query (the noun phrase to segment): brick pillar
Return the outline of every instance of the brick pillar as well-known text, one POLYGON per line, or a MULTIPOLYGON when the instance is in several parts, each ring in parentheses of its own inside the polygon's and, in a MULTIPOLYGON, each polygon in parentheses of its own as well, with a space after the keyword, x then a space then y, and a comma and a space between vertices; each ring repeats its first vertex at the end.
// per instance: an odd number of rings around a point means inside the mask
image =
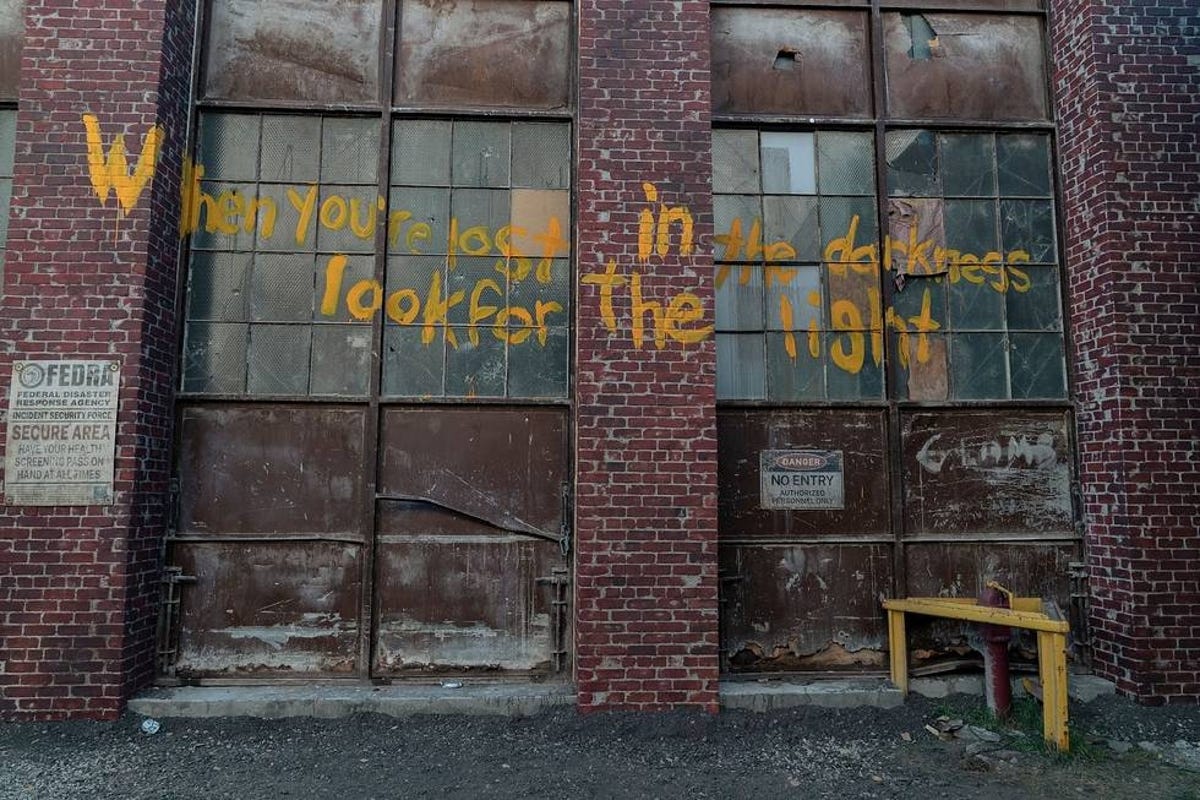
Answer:
POLYGON ((1200 697, 1200 356, 1200 110, 1200 18, 1193 0, 1151 0, 1118 4, 1081 0, 1053 2, 1053 42, 1064 198, 1066 259, 1078 381, 1081 473, 1092 596, 1091 618, 1097 672, 1115 681, 1121 691, 1145 703, 1196 702, 1200 697))
POLYGON ((115 717, 131 692, 145 685, 153 675, 160 555, 165 526, 175 342, 174 312, 177 262, 178 178, 186 127, 194 1, 124 0, 85 4, 67 0, 27 0, 12 208, 0 316, 0 406, 6 409, 12 360, 26 358, 120 359, 122 372, 115 469, 115 502, 109 507, 0 507, 0 718, 115 717), (112 193, 102 203, 90 173, 84 113, 97 118, 106 155, 122 133, 131 173, 151 128, 163 129, 157 173, 126 215, 112 193))
POLYGON ((579 294, 576 341, 576 674, 581 709, 697 707, 716 711, 718 674, 716 506, 715 350, 712 338, 711 157, 708 3, 695 0, 601 0, 579 4, 578 221, 579 294))

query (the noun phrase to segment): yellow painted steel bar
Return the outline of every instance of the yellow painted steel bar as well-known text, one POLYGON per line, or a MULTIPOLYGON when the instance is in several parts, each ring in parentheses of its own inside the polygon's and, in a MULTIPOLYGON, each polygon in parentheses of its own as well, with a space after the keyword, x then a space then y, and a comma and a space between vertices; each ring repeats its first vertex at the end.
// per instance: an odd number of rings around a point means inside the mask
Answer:
POLYGON ((908 598, 883 600, 888 617, 890 679, 906 695, 909 687, 905 614, 910 613, 1035 630, 1038 638, 1039 675, 1043 693, 1043 732, 1046 743, 1064 753, 1069 749, 1066 649, 1069 624, 1065 621, 1052 619, 1042 612, 1042 602, 1036 598, 1012 598, 1013 610, 980 606, 970 598, 908 598))
POLYGON ((884 599, 884 609, 983 623, 1041 631, 1065 633, 1069 630, 1069 624, 1064 621, 1051 620, 1044 613, 1029 611, 1020 611, 982 606, 975 603, 939 598, 884 599))

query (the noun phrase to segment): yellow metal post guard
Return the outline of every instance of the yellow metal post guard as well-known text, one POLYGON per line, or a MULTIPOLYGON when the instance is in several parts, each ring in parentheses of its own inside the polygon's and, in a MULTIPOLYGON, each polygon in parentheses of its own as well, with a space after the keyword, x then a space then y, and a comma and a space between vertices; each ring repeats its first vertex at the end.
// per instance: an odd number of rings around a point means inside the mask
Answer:
POLYGON ((1044 702, 1043 727, 1045 741, 1062 752, 1069 750, 1066 653, 1069 625, 1066 621, 1052 618, 1038 598, 1012 597, 1012 609, 979 606, 974 599, 927 597, 883 600, 883 605, 888 615, 889 648, 891 681, 906 695, 909 689, 905 614, 909 613, 1033 630, 1037 632, 1039 670, 1044 702))

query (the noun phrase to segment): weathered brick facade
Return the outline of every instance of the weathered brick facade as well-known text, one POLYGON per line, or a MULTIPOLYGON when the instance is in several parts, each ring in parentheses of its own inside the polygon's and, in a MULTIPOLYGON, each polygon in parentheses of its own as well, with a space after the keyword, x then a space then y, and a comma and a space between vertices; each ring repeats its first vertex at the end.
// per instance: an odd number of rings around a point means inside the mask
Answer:
POLYGON ((1144 703, 1195 701, 1200 692, 1200 435, 1200 281, 1196 275, 1200 249, 1200 16, 1192 3, 1160 0, 1118 5, 1088 2, 1055 3, 1056 94, 1061 132, 1061 159, 1069 288, 1075 345, 1082 488, 1092 595, 1091 618, 1097 670, 1144 703))
POLYGON ((96 113, 109 145, 116 134, 125 133, 137 153, 143 136, 157 123, 166 131, 159 172, 178 175, 184 137, 193 21, 192 3, 118 2, 83 5, 59 0, 28 0, 26 18, 12 207, 3 298, 0 372, 8 376, 13 359, 47 357, 117 358, 122 363, 114 505, 104 508, 5 507, 0 514, 0 642, 0 715, 33 718, 74 714, 105 718, 117 715, 129 693, 144 686, 152 675, 162 541, 165 531, 175 340, 174 312, 177 251, 178 187, 160 179, 132 213, 122 215, 113 196, 102 208, 80 158, 87 152, 82 113, 96 113))
MULTIPOLYGON (((583 285, 577 328, 576 672, 581 707, 653 708, 688 705, 717 708, 716 444, 714 409, 715 351, 711 342, 685 348, 671 336, 655 341, 684 292, 711 309, 711 149, 708 74, 708 3, 610 0, 579 6, 578 245, 580 274, 602 276, 615 264, 615 281, 583 285), (656 246, 647 260, 639 259, 640 213, 648 208, 658 226, 662 207, 687 207, 692 217, 695 248, 688 254, 678 225, 671 225, 666 255, 656 246), (609 331, 588 294, 604 292, 610 284, 617 330, 609 331), (639 289, 642 303, 656 303, 653 311, 630 302, 639 289), (646 196, 646 184, 655 186, 658 202, 646 196)), ((704 324, 691 321, 679 326, 689 330, 704 324)))
MULTIPOLYGON (((11 362, 20 358, 117 358, 122 363, 114 505, 83 508, 0 507, 0 718, 112 717, 154 676, 155 630, 169 495, 174 388, 178 381, 179 182, 189 119, 195 2, 27 0, 14 181, 0 322, 0 407, 6 407, 11 362), (132 159, 155 124, 164 132, 156 179, 127 215, 111 193, 101 205, 88 173, 84 113, 97 116, 106 153, 121 133, 132 159)), ((691 0, 600 0, 575 4, 575 203, 573 662, 580 709, 718 708, 717 456, 714 341, 706 335, 713 307, 709 4, 691 0)), ((1096 670, 1143 703, 1196 702, 1200 697, 1200 341, 1195 322, 1200 309, 1200 127, 1200 18, 1190 0, 1105 4, 1084 0, 1054 0, 1051 16, 1065 259, 1078 417, 1078 445, 1096 670)))

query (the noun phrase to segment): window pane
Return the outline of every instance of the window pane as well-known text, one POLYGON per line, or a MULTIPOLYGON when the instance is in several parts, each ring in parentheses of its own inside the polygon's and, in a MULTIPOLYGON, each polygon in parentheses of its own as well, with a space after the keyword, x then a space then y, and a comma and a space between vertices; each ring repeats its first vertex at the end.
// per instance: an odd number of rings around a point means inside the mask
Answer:
POLYGON ((1051 190, 1049 152, 1049 139, 1046 135, 1031 134, 1027 135, 997 135, 997 158, 999 170, 999 191, 1002 196, 1050 196, 1051 190))
POLYGON ((259 254, 255 257, 251 285, 251 318, 255 321, 310 321, 313 316, 314 280, 313 261, 296 255, 259 254))
POLYGON ((1061 330, 1062 324, 1058 271, 1052 267, 1022 267, 1019 271, 1029 278, 1023 281, 1016 269, 1011 270, 1010 287, 1006 297, 1009 329, 1050 331, 1061 330))
POLYGON ((311 394, 320 394, 357 396, 366 394, 369 388, 372 329, 366 326, 332 325, 319 325, 312 327, 311 394))
POLYGON ((761 164, 763 191, 769 193, 816 194, 815 137, 810 133, 773 133, 763 132, 761 136, 761 164))
POLYGON ((788 242, 796 253, 795 259, 809 262, 821 260, 821 244, 818 225, 817 202, 816 197, 764 196, 763 201, 763 234, 765 243, 788 242))
POLYGON ((512 186, 539 189, 570 189, 570 126, 558 123, 514 122, 512 128, 512 186))
POLYGON ((1011 335, 1012 345, 1012 393, 1014 398, 1040 398, 1055 399, 1066 397, 1066 385, 1063 340, 1061 334, 1037 334, 1015 333, 1011 335))
POLYGON ((731 261, 748 260, 746 243, 754 227, 758 224, 760 239, 762 211, 760 197, 743 195, 715 195, 713 199, 714 214, 715 248, 714 258, 718 261, 731 261))
POLYGON ((255 181, 258 175, 260 119, 257 115, 209 113, 202 116, 200 122, 198 160, 204 167, 204 176, 209 179, 232 181, 255 181))
POLYGON ((716 295, 716 329, 735 331, 741 330, 760 331, 764 328, 763 307, 763 277, 762 268, 755 266, 718 267, 716 295))
POLYGON ((447 120, 424 120, 411 119, 395 121, 393 129, 391 180, 395 184, 446 186, 450 184, 451 142, 451 122, 447 120))
POLYGON ((1008 390, 1005 337, 1001 334, 969 333, 950 335, 950 361, 952 373, 951 382, 954 397, 958 399, 1004 399, 1008 397, 1008 390))
POLYGON ((261 168, 260 179, 264 181, 274 181, 301 184, 319 180, 322 128, 321 119, 317 117, 266 115, 262 120, 261 168))
POLYGON ((248 326, 244 324, 233 324, 198 322, 187 325, 184 351, 183 378, 183 390, 190 392, 225 393, 240 393, 244 391, 246 379, 248 326))
POLYGON ((512 397, 544 398, 559 398, 566 397, 569 348, 569 329, 564 327, 546 328, 544 344, 536 332, 522 343, 509 346, 508 394, 512 397))
POLYGON ((248 317, 248 289, 251 271, 252 255, 247 253, 197 253, 192 254, 188 292, 188 319, 199 321, 209 320, 216 321, 245 322, 248 317))
POLYGON ((818 135, 819 190, 823 194, 874 195, 875 177, 873 152, 874 148, 872 134, 866 133, 822 131, 818 135))
POLYGON ((321 157, 320 162, 321 180, 326 183, 375 183, 377 178, 379 155, 379 124, 376 119, 327 117, 323 119, 321 157))
POLYGON ((807 341, 808 333, 800 332, 789 337, 782 333, 768 333, 766 338, 769 399, 784 401, 819 400, 825 397, 825 368, 822 359, 812 357, 807 341))
MULTIPOLYGON (((829 400, 868 400, 879 399, 883 393, 883 378, 882 361, 877 365, 871 352, 870 340, 873 335, 870 331, 857 332, 862 339, 864 351, 860 367, 858 363, 857 353, 851 348, 855 356, 851 368, 844 368, 834 363, 830 363, 827 372, 827 395, 829 400)), ((829 336, 829 346, 832 347, 836 337, 845 335, 832 332, 829 336)))
POLYGON ((927 196, 940 194, 939 162, 935 136, 930 132, 922 130, 889 131, 886 137, 888 176, 887 181, 889 195, 927 196))
POLYGON ((501 397, 505 395, 506 360, 505 343, 495 336, 492 327, 454 327, 447 329, 447 336, 453 336, 457 346, 448 339, 446 349, 446 394, 452 396, 475 397, 501 397))
POLYGON ((459 122, 454 123, 452 151, 452 181, 455 186, 484 187, 508 187, 510 180, 511 130, 508 122, 459 122))
POLYGON ((764 342, 762 334, 716 334, 717 354, 717 396, 721 398, 742 399, 762 399, 765 395, 764 352, 764 342))
POLYGON ((401 326, 388 324, 384 330, 384 360, 383 390, 385 395, 414 397, 425 396, 441 396, 443 392, 443 376, 444 362, 443 339, 439 329, 430 343, 424 343, 421 325, 401 326))
POLYGON ((946 196, 968 197, 973 196, 983 196, 990 197, 995 195, 996 179, 994 140, 992 134, 944 134, 940 136, 944 191, 946 196))
POLYGON ((949 305, 949 328, 956 331, 971 330, 1004 330, 1005 295, 998 291, 990 280, 977 282, 961 278, 949 285, 948 297, 949 305))
POLYGON ((1000 200, 1002 242, 1006 252, 1021 250, 1027 252, 1031 261, 1035 263, 1054 263, 1056 259, 1055 232, 1053 209, 1050 201, 1028 200, 1000 200))
POLYGON ((758 132, 751 130, 713 130, 713 192, 721 193, 759 192, 761 187, 760 180, 758 132))
POLYGON ((981 259, 985 254, 997 250, 998 238, 995 200, 947 200, 944 205, 945 241, 948 247, 966 253, 977 254, 981 259))
POLYGON ((308 390, 310 347, 310 328, 305 325, 260 325, 250 325, 250 343, 247 367, 247 391, 252 394, 305 394, 308 390))

